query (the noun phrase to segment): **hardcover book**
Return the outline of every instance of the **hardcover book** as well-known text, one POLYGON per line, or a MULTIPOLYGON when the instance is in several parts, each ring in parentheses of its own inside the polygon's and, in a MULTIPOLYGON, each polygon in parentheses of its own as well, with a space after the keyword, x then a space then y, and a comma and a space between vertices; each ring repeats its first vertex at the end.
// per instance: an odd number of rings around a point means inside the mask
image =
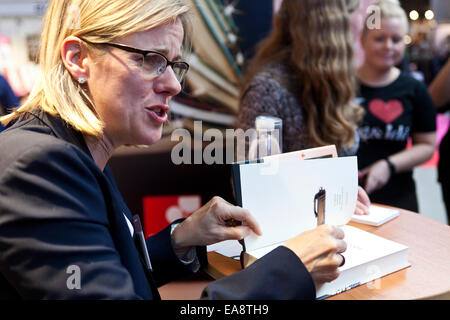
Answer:
POLYGON ((348 248, 344 255, 346 263, 340 268, 341 274, 337 279, 317 289, 317 299, 325 298, 373 280, 408 266, 408 247, 347 225, 352 217, 356 206, 358 189, 357 157, 316 157, 315 159, 303 160, 298 155, 307 154, 307 150, 297 152, 266 157, 252 161, 246 161, 233 164, 233 176, 238 205, 249 210, 256 218, 263 232, 263 236, 250 235, 245 240, 244 264, 249 265, 288 240, 303 232, 317 227, 318 221, 316 202, 319 191, 324 197, 324 223, 343 227, 348 248))

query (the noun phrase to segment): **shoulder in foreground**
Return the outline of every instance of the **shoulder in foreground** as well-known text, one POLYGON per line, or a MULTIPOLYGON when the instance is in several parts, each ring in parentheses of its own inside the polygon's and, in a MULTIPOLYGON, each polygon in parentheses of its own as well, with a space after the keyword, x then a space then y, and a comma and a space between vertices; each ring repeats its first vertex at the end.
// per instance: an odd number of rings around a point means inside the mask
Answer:
POLYGON ((78 147, 68 142, 58 138, 52 134, 50 129, 46 128, 28 127, 16 127, 5 131, 0 134, 0 150, 2 150, 2 155, 0 158, 0 173, 14 163, 23 161, 27 162, 35 160, 66 158, 66 155, 75 159, 77 158, 83 162, 93 162, 93 160, 78 147))

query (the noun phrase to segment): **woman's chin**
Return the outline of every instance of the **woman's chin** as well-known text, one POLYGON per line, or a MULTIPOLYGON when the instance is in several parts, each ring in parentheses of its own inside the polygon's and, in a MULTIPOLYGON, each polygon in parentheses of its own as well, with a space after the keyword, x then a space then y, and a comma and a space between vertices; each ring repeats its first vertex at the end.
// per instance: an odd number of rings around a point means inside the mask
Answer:
POLYGON ((161 140, 162 134, 162 129, 157 132, 153 132, 150 134, 142 137, 141 141, 142 142, 138 144, 150 146, 156 143, 161 140))

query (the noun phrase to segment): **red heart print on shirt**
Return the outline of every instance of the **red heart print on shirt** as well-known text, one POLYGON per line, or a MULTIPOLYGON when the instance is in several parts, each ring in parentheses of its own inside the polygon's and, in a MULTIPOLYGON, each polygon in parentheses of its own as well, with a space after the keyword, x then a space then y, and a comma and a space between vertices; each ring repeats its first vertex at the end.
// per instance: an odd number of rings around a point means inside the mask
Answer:
POLYGON ((385 123, 388 124, 392 122, 402 115, 404 110, 401 102, 395 99, 390 101, 386 102, 380 99, 375 99, 370 102, 369 107, 370 112, 376 117, 385 123))

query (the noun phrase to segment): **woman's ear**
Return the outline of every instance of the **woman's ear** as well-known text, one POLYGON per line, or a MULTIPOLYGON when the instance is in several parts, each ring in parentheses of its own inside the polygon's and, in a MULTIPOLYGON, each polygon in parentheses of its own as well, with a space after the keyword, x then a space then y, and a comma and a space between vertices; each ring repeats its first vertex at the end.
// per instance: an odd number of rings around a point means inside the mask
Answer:
POLYGON ((61 57, 65 67, 76 81, 83 85, 87 81, 89 76, 88 59, 86 49, 83 47, 82 40, 74 36, 68 36, 64 41, 61 48, 61 57))

